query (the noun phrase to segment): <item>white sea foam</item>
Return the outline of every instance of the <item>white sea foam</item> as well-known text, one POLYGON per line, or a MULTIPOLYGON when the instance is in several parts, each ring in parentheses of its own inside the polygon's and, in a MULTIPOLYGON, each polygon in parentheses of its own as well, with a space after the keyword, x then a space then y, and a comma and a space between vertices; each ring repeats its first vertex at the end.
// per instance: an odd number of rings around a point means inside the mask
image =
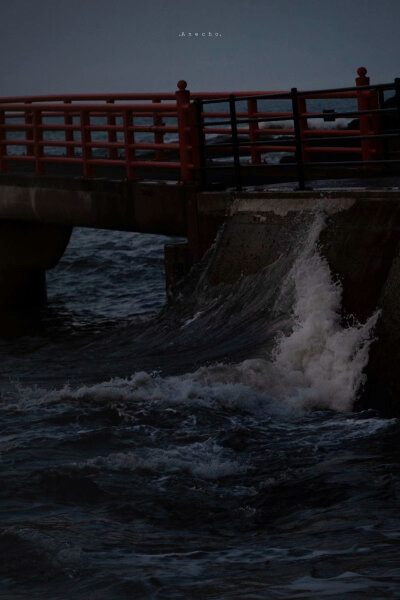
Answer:
MULTIPOLYGON (((144 373, 133 376, 127 384, 108 387, 98 386, 98 393, 116 398, 129 396, 139 400, 170 405, 184 403, 242 409, 256 412, 264 409, 275 414, 290 411, 290 407, 301 407, 311 406, 341 411, 350 410, 357 393, 364 380, 363 371, 367 363, 372 334, 379 315, 378 311, 369 318, 365 324, 354 322, 352 326, 345 326, 342 322, 341 307, 342 289, 340 283, 332 279, 327 261, 318 251, 316 244, 323 225, 323 218, 317 215, 302 250, 282 286, 280 301, 284 295, 293 294, 293 327, 289 333, 279 335, 271 358, 250 359, 236 365, 217 365, 201 368, 194 373, 164 378, 158 376, 152 377, 144 373)), ((82 388, 77 394, 81 397, 94 391, 82 388)))
POLYGON ((290 283, 294 284, 295 291, 294 314, 294 326, 290 335, 280 335, 274 352, 273 364, 282 375, 286 396, 292 399, 338 410, 350 410, 356 394, 364 380, 363 371, 367 363, 373 331, 380 314, 378 310, 363 324, 356 322, 351 326, 343 326, 341 311, 342 288, 339 282, 333 280, 327 260, 319 253, 316 244, 323 222, 322 218, 317 216, 303 250, 293 267, 283 288, 286 292, 290 283))
MULTIPOLYGON (((369 348, 373 338, 373 331, 380 314, 377 310, 363 325, 354 320, 353 325, 344 325, 341 312, 342 288, 339 282, 333 280, 327 260, 318 252, 317 241, 325 222, 320 213, 315 219, 302 249, 282 287, 279 303, 284 295, 293 294, 293 326, 291 332, 279 335, 271 359, 247 360, 236 366, 217 367, 200 370, 197 375, 203 382, 212 385, 213 381, 240 384, 300 408, 308 406, 344 411, 351 409, 357 393, 365 380, 364 369, 368 361, 369 348)), ((268 410, 273 406, 269 400, 268 410)))
POLYGON ((111 454, 105 457, 98 457, 85 462, 84 464, 99 467, 105 466, 112 469, 134 471, 138 469, 158 473, 162 475, 185 471, 197 477, 212 480, 246 471, 247 467, 227 456, 228 452, 211 439, 167 449, 142 447, 138 452, 118 453, 111 454))
MULTIPOLYGON (((220 364, 203 367, 192 373, 169 377, 141 372, 137 373, 126 379, 117 379, 73 390, 67 386, 58 391, 29 390, 28 397, 19 390, 18 410, 24 407, 21 397, 26 399, 26 408, 36 404, 47 405, 47 410, 55 403, 72 401, 123 404, 132 402, 156 405, 164 409, 178 405, 201 406, 250 411, 254 413, 265 412, 271 415, 289 416, 294 411, 308 407, 327 408, 339 411, 350 410, 357 393, 364 381, 364 374, 375 325, 379 316, 379 310, 363 324, 354 321, 351 326, 343 324, 341 312, 342 289, 339 282, 333 280, 327 261, 318 251, 317 241, 325 221, 317 215, 301 250, 282 287, 278 303, 289 298, 292 302, 292 326, 291 331, 278 335, 272 355, 244 361, 238 364, 220 364)), ((10 407, 13 403, 12 393, 3 403, 10 407)), ((192 320, 201 318, 201 313, 197 313, 192 320)))

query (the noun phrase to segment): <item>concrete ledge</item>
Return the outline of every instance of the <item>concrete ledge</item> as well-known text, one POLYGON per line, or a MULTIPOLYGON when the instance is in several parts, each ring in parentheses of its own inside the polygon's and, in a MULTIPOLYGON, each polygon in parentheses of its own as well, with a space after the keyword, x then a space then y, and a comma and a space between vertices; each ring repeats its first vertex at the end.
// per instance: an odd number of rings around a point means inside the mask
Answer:
POLYGON ((0 180, 0 219, 9 219, 34 222, 141 232, 171 235, 186 235, 186 203, 195 196, 196 190, 189 186, 107 181, 49 177, 3 176, 0 180))

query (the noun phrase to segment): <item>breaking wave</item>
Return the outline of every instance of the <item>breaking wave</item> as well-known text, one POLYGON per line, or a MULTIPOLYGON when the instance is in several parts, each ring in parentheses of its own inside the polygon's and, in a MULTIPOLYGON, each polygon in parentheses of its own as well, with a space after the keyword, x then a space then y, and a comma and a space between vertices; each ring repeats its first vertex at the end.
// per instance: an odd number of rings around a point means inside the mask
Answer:
MULTIPOLYGON (((238 599, 337 597, 343 594, 372 599, 399 596, 400 574, 393 560, 398 548, 400 522, 393 503, 400 490, 396 444, 400 432, 397 419, 385 420, 372 411, 350 412, 364 381, 364 370, 379 311, 362 324, 342 312, 342 290, 317 244, 325 219, 316 214, 311 225, 300 226, 289 247, 273 264, 234 283, 214 286, 207 284, 220 249, 218 240, 181 292, 157 318, 104 322, 105 311, 93 330, 85 324, 73 325, 69 336, 19 341, 17 361, 4 352, 3 369, 10 373, 12 363, 21 381, 5 383, 0 394, 2 474, 0 548, 0 597, 9 600, 53 600, 98 598, 104 600, 205 598, 238 599)), ((77 242, 57 274, 59 294, 71 298, 78 323, 87 316, 84 285, 75 290, 71 282, 85 270, 77 242)), ((117 234, 108 234, 106 248, 91 254, 87 275, 101 302, 102 265, 114 275, 118 272, 107 247, 124 248, 117 234)), ((154 286, 158 252, 143 241, 142 293, 149 282, 154 286)), ((106 288, 109 295, 118 284, 122 309, 126 304, 127 269, 122 283, 115 276, 106 288)), ((125 240, 127 255, 133 251, 125 240)))

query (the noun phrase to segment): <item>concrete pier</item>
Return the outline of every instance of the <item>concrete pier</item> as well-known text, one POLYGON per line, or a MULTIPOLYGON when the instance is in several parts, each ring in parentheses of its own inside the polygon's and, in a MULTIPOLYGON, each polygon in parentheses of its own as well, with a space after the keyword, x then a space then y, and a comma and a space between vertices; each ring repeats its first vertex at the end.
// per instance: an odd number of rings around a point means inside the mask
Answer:
MULTIPOLYGON (((27 228, 31 235, 46 225, 46 231, 70 231, 73 226, 188 237, 187 245, 167 245, 165 256, 166 280, 168 289, 188 273, 192 265, 199 260, 212 243, 219 227, 226 217, 231 198, 231 194, 201 195, 194 186, 172 185, 164 183, 141 183, 75 178, 5 175, 0 178, 0 224, 14 222, 15 239, 22 239, 27 228)), ((45 247, 30 244, 25 265, 23 257, 19 259, 18 273, 22 278, 22 269, 29 269, 26 282, 34 275, 29 261, 45 252, 45 247)), ((54 266, 66 247, 66 242, 55 263, 51 244, 49 240, 49 258, 34 267, 41 270, 54 266)), ((32 285, 32 292, 26 296, 22 291, 19 296, 29 298, 36 303, 45 295, 33 292, 36 287, 32 285)), ((5 253, 13 258, 23 251, 24 244, 20 249, 16 247, 5 253)), ((11 294, 6 304, 20 305, 15 295, 11 294)), ((12 244, 13 235, 4 235, 4 245, 12 244)), ((19 288, 17 284, 13 285, 9 274, 9 289, 19 288)), ((39 288, 39 270, 35 279, 39 288)), ((40 279, 44 281, 42 272, 40 279)))
POLYGON ((187 237, 187 243, 168 244, 165 251, 166 279, 170 295, 178 282, 184 279, 194 264, 199 262, 214 240, 221 225, 226 223, 219 241, 218 253, 207 273, 207 284, 211 286, 232 284, 271 265, 287 252, 301 226, 311 222, 318 209, 326 214, 326 224, 320 235, 319 245, 328 262, 333 275, 341 281, 343 289, 343 319, 352 316, 363 323, 377 308, 383 310, 376 329, 376 341, 372 344, 367 372, 368 382, 364 395, 366 405, 371 406, 380 398, 377 408, 393 412, 394 404, 400 415, 400 295, 400 189, 323 189, 312 191, 269 190, 249 192, 224 191, 200 192, 193 186, 53 178, 9 176, 2 177, 0 184, 0 308, 14 308, 40 305, 45 299, 45 270, 55 265, 65 250, 73 226, 81 226, 187 237))
POLYGON ((2 220, 0 224, 0 310, 38 307, 46 302, 46 270, 55 266, 63 254, 68 243, 72 231, 71 226, 34 223, 6 220, 2 220))

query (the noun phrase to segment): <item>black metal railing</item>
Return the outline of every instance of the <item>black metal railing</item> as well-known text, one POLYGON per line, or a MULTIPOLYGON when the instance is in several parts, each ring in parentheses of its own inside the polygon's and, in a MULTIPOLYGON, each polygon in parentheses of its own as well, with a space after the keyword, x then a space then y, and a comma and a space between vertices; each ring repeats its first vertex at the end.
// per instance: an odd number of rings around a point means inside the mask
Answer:
MULTIPOLYGON (((195 98, 199 146, 199 169, 198 178, 200 186, 204 188, 215 182, 211 172, 229 168, 229 181, 239 192, 243 186, 243 170, 245 166, 248 181, 252 179, 250 173, 261 170, 263 183, 269 183, 272 170, 278 166, 266 163, 243 165, 240 158, 245 148, 250 158, 252 148, 283 147, 287 144, 293 147, 293 160, 278 165, 281 172, 287 169, 295 172, 299 190, 305 190, 307 177, 311 179, 313 169, 337 167, 343 169, 340 178, 362 175, 372 168, 382 168, 391 173, 400 174, 400 97, 400 78, 396 78, 393 83, 307 91, 302 91, 292 88, 290 92, 266 95, 236 96, 232 94, 225 98, 207 100, 195 98), (240 116, 235 103, 249 100, 285 100, 291 102, 291 111, 283 116, 240 116), (237 132, 242 124, 276 122, 293 121, 292 133, 267 139, 250 140, 250 135, 241 138, 237 132), (349 135, 342 131, 340 137, 331 128, 321 135, 310 135, 310 130, 305 133, 304 128, 311 119, 335 120, 339 118, 358 119, 359 134, 350 129, 349 135), (308 112, 299 108, 307 101, 319 96, 323 99, 340 99, 351 97, 357 101, 358 110, 348 110, 324 109, 318 112, 308 112), (211 143, 206 140, 207 127, 222 126, 227 126, 228 137, 226 141, 211 143), (227 103, 230 111, 222 119, 204 111, 209 105, 227 103), (217 164, 209 158, 210 148, 214 152, 222 150, 226 159, 232 161, 217 164), (338 154, 340 159, 328 160, 312 160, 311 155, 324 153, 338 154), (393 92, 394 106, 386 106, 385 92, 393 92), (349 155, 361 153, 360 159, 356 160, 341 157, 345 152, 349 155), (384 117, 394 116, 389 127, 384 117), (395 139, 399 140, 398 144, 391 148, 389 143, 395 139)), ((268 135, 268 129, 264 129, 263 137, 268 135)), ((256 182, 262 183, 259 177, 256 182)))

